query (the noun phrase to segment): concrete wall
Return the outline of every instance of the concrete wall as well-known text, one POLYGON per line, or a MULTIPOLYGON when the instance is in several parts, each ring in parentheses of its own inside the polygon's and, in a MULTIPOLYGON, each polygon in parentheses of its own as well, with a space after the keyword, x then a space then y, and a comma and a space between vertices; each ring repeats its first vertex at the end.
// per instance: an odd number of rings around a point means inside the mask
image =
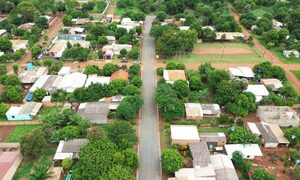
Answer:
POLYGON ((26 120, 32 120, 32 116, 29 114, 20 114, 18 115, 13 115, 15 116, 11 115, 6 115, 7 119, 11 121, 26 120))

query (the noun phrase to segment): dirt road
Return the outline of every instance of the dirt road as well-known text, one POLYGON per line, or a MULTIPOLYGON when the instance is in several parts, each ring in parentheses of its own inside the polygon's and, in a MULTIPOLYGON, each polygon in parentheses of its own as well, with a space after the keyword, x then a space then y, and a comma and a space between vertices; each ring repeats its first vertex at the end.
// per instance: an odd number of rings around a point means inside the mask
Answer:
MULTIPOLYGON (((300 82, 293 73, 290 72, 290 70, 298 70, 300 69, 300 65, 292 64, 286 64, 280 61, 281 60, 266 48, 256 39, 253 40, 254 44, 264 55, 264 57, 275 65, 281 66, 285 71, 288 79, 293 85, 298 92, 300 93, 300 82)), ((239 19, 240 19, 238 14, 236 12, 232 11, 232 15, 233 15, 236 22, 240 23, 239 19)), ((242 30, 242 31, 246 37, 251 35, 250 31, 242 27, 242 25, 241 24, 242 30)))

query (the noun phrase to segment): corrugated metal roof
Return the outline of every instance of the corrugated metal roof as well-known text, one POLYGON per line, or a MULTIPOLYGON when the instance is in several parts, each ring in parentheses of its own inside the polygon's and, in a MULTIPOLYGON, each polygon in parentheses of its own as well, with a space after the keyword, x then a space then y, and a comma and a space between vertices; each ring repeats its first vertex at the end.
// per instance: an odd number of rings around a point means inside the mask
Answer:
POLYGON ((213 163, 211 162, 210 158, 210 155, 207 144, 206 142, 200 142, 198 143, 193 143, 189 144, 189 146, 193 159, 193 166, 206 167, 213 163))

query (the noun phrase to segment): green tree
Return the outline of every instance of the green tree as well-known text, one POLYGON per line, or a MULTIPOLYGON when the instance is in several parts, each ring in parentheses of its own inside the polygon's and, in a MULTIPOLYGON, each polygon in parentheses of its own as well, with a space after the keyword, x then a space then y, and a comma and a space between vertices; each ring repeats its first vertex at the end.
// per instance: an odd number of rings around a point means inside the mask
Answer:
POLYGON ((128 84, 128 85, 124 87, 121 93, 126 96, 131 95, 141 94, 141 90, 137 87, 132 84, 128 84))
POLYGON ((25 158, 34 159, 39 157, 44 149, 46 145, 46 140, 44 136, 44 134, 41 129, 37 129, 27 134, 26 134, 22 137, 20 142, 21 150, 22 153, 25 158))
POLYGON ((252 112, 256 110, 256 106, 255 97, 252 93, 242 93, 238 95, 233 102, 230 102, 226 104, 226 108, 232 113, 236 115, 244 116, 248 115, 249 112, 252 112))
POLYGON ((105 135, 104 131, 101 127, 95 126, 92 127, 88 129, 87 130, 87 137, 90 141, 95 140, 99 140, 105 137, 105 135))
POLYGON ((119 105, 116 111, 116 117, 120 119, 129 120, 127 121, 132 121, 135 119, 136 115, 136 114, 142 106, 143 104, 143 100, 140 95, 135 95, 133 96, 128 96, 123 99, 119 105))
POLYGON ((130 81, 130 83, 139 88, 142 86, 142 81, 140 77, 138 76, 133 76, 130 81))
POLYGON ((60 130, 61 138, 62 139, 70 140, 71 139, 78 138, 80 134, 80 131, 78 127, 73 125, 69 125, 65 127, 60 130))
POLYGON ((173 173, 177 171, 181 168, 183 167, 184 159, 176 149, 165 149, 162 154, 161 157, 161 162, 163 171, 167 173, 173 173))
POLYGON ((43 89, 36 89, 33 93, 33 99, 34 101, 41 102, 43 98, 47 95, 47 92, 43 89))
POLYGON ((106 76, 110 76, 119 69, 118 65, 110 63, 106 63, 103 67, 103 74, 106 76))
POLYGON ((253 172, 255 173, 252 175, 253 180, 276 180, 276 177, 275 176, 270 174, 264 169, 257 169, 253 172))
POLYGON ((257 79, 266 78, 276 78, 282 81, 286 80, 285 72, 284 71, 281 67, 273 65, 269 62, 267 62, 269 61, 258 64, 254 66, 253 71, 254 72, 257 79))
POLYGON ((225 80, 229 80, 230 79, 230 75, 224 70, 215 70, 213 71, 209 71, 208 74, 207 79, 208 85, 211 90, 216 91, 218 84, 225 80))
POLYGON ((102 46, 104 46, 104 45, 108 44, 108 38, 107 40, 106 36, 100 36, 98 39, 98 44, 102 46))
POLYGON ((204 88, 203 87, 203 86, 200 76, 193 76, 189 78, 189 86, 191 91, 198 91, 204 88))
POLYGON ((199 72, 202 78, 206 83, 207 81, 207 79, 209 72, 215 70, 210 63, 203 63, 205 64, 201 64, 199 67, 199 72))
POLYGON ((84 74, 91 75, 95 74, 99 75, 101 72, 100 68, 96 65, 87 65, 84 69, 84 74))
POLYGON ((156 14, 156 19, 159 21, 164 21, 166 19, 167 15, 164 11, 161 11, 156 14))
POLYGON ((19 68, 18 64, 14 63, 12 67, 13 67, 14 74, 18 75, 19 68))
POLYGON ((121 49, 120 52, 121 57, 125 57, 127 54, 127 50, 125 49, 121 49))
POLYGON ((72 26, 72 16, 68 15, 65 14, 62 19, 64 25, 67 26, 72 26))
POLYGON ((0 78, 0 83, 6 86, 10 86, 10 85, 12 86, 21 85, 21 83, 17 75, 2 75, 0 78))
POLYGON ((181 98, 181 99, 188 96, 190 91, 189 90, 189 86, 187 82, 188 81, 180 80, 176 80, 173 85, 173 87, 179 98, 181 98))
POLYGON ((35 24, 39 27, 43 29, 48 29, 48 27, 49 27, 47 18, 43 16, 41 16, 35 19, 35 24))
POLYGON ((131 65, 129 68, 129 75, 134 76, 138 76, 140 73, 140 65, 134 64, 135 65, 131 65))
POLYGON ((133 50, 132 48, 132 50, 128 52, 128 58, 135 60, 137 60, 139 58, 140 54, 139 49, 134 48, 133 50))
POLYGON ((51 177, 51 173, 48 172, 49 166, 50 168, 51 162, 48 160, 43 160, 43 161, 39 163, 39 164, 34 167, 34 172, 30 174, 30 179, 35 180, 45 180, 51 177))
POLYGON ((240 151, 237 151, 233 152, 232 156, 232 160, 235 166, 240 170, 245 173, 248 173, 250 170, 252 164, 250 163, 251 162, 245 161, 244 162, 243 155, 240 151))
POLYGON ((5 116, 5 114, 9 109, 10 106, 8 105, 10 104, 0 103, 0 116, 5 116))
POLYGON ((6 37, 0 37, 0 51, 4 51, 5 52, 11 49, 12 48, 12 44, 8 38, 6 37))
POLYGON ((298 166, 296 169, 295 167, 293 174, 293 178, 296 180, 300 179, 300 169, 298 166))
POLYGON ((243 127, 238 126, 234 126, 228 129, 228 139, 229 143, 236 144, 258 144, 260 142, 258 136, 255 134, 254 134, 248 130, 243 127))
POLYGON ((108 86, 110 94, 112 95, 116 95, 121 93, 126 85, 127 85, 127 81, 122 79, 114 79, 116 80, 112 80, 108 86))
POLYGON ((121 122, 115 122, 112 126, 111 131, 107 132, 109 133, 107 134, 109 139, 119 147, 117 148, 124 150, 128 148, 132 148, 137 142, 137 138, 135 130, 131 124, 127 122, 123 121, 119 121, 121 122))
MULTIPOLYGON (((7 73, 7 69, 5 64, 0 64, 0 76, 6 75, 7 73)), ((2 82, 2 84, 3 84, 3 83, 2 82)))
POLYGON ((22 96, 23 90, 21 86, 17 85, 18 86, 12 86, 10 85, 6 87, 6 91, 5 92, 6 98, 10 101, 14 103, 18 103, 22 101, 23 97, 22 96))
POLYGON ((290 127, 292 128, 288 128, 284 133, 284 136, 289 140, 291 145, 293 146, 296 145, 300 145, 300 128, 298 127, 290 127))
POLYGON ((37 58, 42 52, 43 51, 42 46, 41 46, 37 44, 35 44, 31 49, 31 53, 33 58, 37 58))

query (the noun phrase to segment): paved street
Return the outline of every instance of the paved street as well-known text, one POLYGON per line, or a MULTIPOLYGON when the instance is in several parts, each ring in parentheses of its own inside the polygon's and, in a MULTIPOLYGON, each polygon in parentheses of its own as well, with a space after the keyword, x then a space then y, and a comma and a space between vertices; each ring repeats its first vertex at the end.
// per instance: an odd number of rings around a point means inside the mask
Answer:
POLYGON ((154 17, 152 16, 147 16, 145 22, 144 26, 145 28, 144 32, 143 51, 143 69, 142 73, 143 83, 143 89, 144 105, 142 109, 142 115, 140 127, 139 151, 140 161, 140 167, 138 171, 138 180, 157 180, 161 179, 160 162, 159 146, 160 140, 159 142, 158 126, 159 124, 157 114, 157 110, 155 102, 155 95, 156 83, 154 61, 154 39, 148 35, 151 28, 154 17))

